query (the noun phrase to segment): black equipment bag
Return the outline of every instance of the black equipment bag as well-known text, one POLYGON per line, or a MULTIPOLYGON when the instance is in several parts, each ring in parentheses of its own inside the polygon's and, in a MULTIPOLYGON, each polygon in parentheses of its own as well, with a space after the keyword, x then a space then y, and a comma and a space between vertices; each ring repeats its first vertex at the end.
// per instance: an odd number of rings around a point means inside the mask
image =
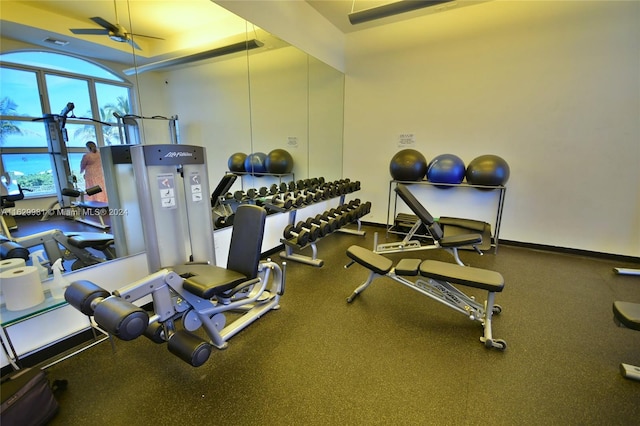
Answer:
POLYGON ((21 426, 44 425, 55 416, 60 408, 44 371, 36 368, 25 368, 3 377, 0 389, 1 398, 0 423, 4 426, 21 426))

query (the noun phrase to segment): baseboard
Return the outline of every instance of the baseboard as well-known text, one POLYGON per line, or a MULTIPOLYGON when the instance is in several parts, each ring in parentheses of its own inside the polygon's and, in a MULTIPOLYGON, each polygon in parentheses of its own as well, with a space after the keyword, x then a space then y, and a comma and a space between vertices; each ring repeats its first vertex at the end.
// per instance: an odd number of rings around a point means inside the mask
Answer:
POLYGON ((522 242, 517 241, 500 239, 499 242, 500 245, 519 247, 543 251, 577 255, 602 259, 611 260, 622 262, 635 263, 640 263, 640 257, 622 255, 571 248, 522 242))
MULTIPOLYGON (((542 251, 560 253, 577 255, 596 258, 629 263, 636 263, 640 264, 640 257, 606 253, 580 249, 563 247, 532 243, 511 240, 499 239, 499 245, 519 247, 542 251)), ((379 228, 385 231, 387 227, 385 224, 370 222, 362 222, 363 225, 379 228)))

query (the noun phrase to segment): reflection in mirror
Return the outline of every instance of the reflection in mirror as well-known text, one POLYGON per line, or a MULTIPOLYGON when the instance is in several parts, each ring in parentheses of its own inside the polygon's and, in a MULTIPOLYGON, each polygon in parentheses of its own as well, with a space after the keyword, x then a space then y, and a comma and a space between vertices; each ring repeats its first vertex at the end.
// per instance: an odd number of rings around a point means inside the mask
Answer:
MULTIPOLYGON (((277 49, 272 49, 265 52, 253 51, 249 57, 251 108, 252 152, 268 154, 275 149, 284 149, 290 153, 294 162, 293 172, 296 179, 308 178, 308 81, 307 54, 292 46, 286 45, 277 49)), ((248 186, 262 186, 261 182, 255 182, 248 186)))
POLYGON ((326 181, 331 181, 343 178, 342 172, 343 136, 344 74, 315 58, 309 56, 309 173, 309 177, 325 177, 326 181))
MULTIPOLYGON (((205 146, 207 150, 210 188, 214 188, 228 169, 228 159, 234 153, 269 152, 276 148, 284 148, 293 155, 295 179, 323 176, 331 180, 341 178, 342 146, 343 74, 236 16, 234 22, 242 28, 230 31, 224 40, 205 40, 191 31, 187 34, 173 34, 160 43, 166 50, 162 52, 149 40, 137 38, 136 43, 144 49, 140 51, 125 43, 116 43, 106 37, 77 36, 69 46, 92 45, 92 52, 110 50, 127 53, 132 59, 130 63, 118 65, 101 61, 116 70, 167 59, 178 54, 185 55, 242 40, 258 39, 264 45, 258 49, 132 75, 129 80, 133 88, 128 111, 141 116, 178 117, 178 138, 181 143, 205 146)), ((58 19, 49 19, 46 31, 51 34, 68 32, 69 28, 91 26, 90 16, 112 16, 114 2, 80 2, 73 6, 76 14, 86 15, 82 22, 69 23, 61 18, 64 11, 54 10, 45 2, 17 2, 29 7, 49 8, 47 14, 58 13, 58 19)), ((143 22, 148 25, 148 9, 138 9, 135 2, 117 0, 120 22, 133 31, 158 35, 149 30, 137 31, 143 22)), ((139 124, 140 143, 168 143, 172 139, 166 121, 145 120, 139 124)), ((176 22, 177 17, 164 9, 179 2, 159 2, 154 15, 154 22, 176 22)), ((118 128, 93 133, 101 146, 119 144, 118 128)), ((269 185, 263 178, 244 177, 236 182, 235 186, 256 187, 269 185)), ((78 166, 84 150, 84 144, 73 145, 70 159, 72 168, 78 166)), ((3 49, 40 48, 35 45, 11 42, 3 43, 3 49)), ((98 78, 95 90, 100 104, 106 95, 98 78)), ((15 25, 4 22, 1 29, 3 37, 15 25)), ((93 115, 113 123, 112 114, 105 110, 107 116, 93 115)), ((32 155, 47 155, 47 148, 43 147, 32 155)), ((223 25, 204 24, 210 31, 223 25)), ((37 208, 46 208, 50 201, 38 204, 37 208)), ((186 2, 180 2, 180 10, 187 10, 186 2)), ((212 2, 201 2, 213 8, 219 7, 212 2)), ((70 118, 68 127, 79 125, 70 118)), ((118 96, 106 103, 117 104, 118 96)), ((197 21, 201 22, 209 15, 203 14, 197 21)), ((212 10, 210 18, 213 23, 216 18, 212 10)), ((58 7, 68 7, 60 1, 58 7)), ((60 106, 51 110, 58 113, 60 106)))

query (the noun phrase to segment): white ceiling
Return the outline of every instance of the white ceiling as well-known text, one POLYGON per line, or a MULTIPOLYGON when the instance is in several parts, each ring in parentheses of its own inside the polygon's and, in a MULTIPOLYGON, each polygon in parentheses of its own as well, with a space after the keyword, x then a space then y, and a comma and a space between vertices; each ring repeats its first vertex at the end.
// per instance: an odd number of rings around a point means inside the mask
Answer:
MULTIPOLYGON (((89 1, 67 0, 2 0, 0 4, 1 10, 0 33, 3 37, 83 56, 113 61, 131 65, 134 52, 137 64, 143 64, 201 51, 234 41, 244 39, 246 31, 261 31, 210 0, 95 0, 89 1), (70 28, 101 28, 89 18, 98 16, 112 23, 121 23, 130 33, 165 38, 161 40, 135 36, 134 40, 143 50, 134 50, 131 45, 110 40, 106 35, 78 35, 71 33, 70 28), (48 38, 69 42, 66 46, 59 46, 43 41, 48 38)), ((352 25, 348 20, 348 13, 390 3, 390 0, 305 0, 315 9, 343 33, 347 33, 481 2, 472 0, 458 0, 454 2, 357 25, 352 25)))

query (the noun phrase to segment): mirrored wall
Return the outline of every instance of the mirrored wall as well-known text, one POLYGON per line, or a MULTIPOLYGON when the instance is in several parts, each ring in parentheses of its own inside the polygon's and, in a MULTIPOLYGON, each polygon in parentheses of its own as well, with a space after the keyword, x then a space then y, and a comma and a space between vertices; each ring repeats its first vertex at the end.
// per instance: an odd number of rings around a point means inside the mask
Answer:
MULTIPOLYGON (((275 149, 286 149, 294 159, 293 174, 282 179, 303 179, 323 176, 327 180, 342 179, 342 154, 344 77, 342 73, 244 20, 244 33, 235 36, 245 40, 258 40, 262 47, 163 69, 133 74, 127 77, 133 85, 133 113, 145 117, 159 116, 168 117, 176 116, 179 143, 204 146, 207 150, 209 185, 212 190, 228 170, 228 158, 235 153, 268 153, 275 149)), ((171 143, 169 124, 166 120, 143 120, 139 123, 140 139, 144 144, 171 143)), ((244 176, 239 184, 245 188, 267 186, 274 182, 262 177, 244 176)), ((130 28, 135 28, 136 16, 127 14, 124 9, 121 18, 130 28)), ((131 48, 132 63, 137 63, 137 50, 131 48)), ((115 42, 114 47, 122 49, 122 45, 115 42)))
MULTIPOLYGON (((140 112, 144 116, 178 116, 179 137, 180 143, 205 146, 207 150, 210 187, 214 187, 228 169, 228 158, 235 153, 268 153, 275 149, 286 149, 295 161, 292 175, 296 180, 322 176, 328 180, 342 179, 342 151, 344 74, 247 22, 246 27, 246 40, 259 39, 262 47, 151 72, 145 72, 134 75, 140 112)), ((143 143, 167 143, 167 129, 157 123, 143 123, 143 143)), ((244 176, 242 185, 246 187, 268 186, 272 182, 262 177, 244 176)))

